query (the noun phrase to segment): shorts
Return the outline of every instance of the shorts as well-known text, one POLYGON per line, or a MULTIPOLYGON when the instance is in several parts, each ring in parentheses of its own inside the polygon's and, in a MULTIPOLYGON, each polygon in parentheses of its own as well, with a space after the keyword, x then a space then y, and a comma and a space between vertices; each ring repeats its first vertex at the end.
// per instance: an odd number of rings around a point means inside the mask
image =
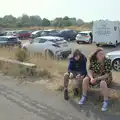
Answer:
MULTIPOLYGON (((108 87, 111 85, 112 81, 112 73, 109 73, 109 74, 108 78, 105 79, 105 83, 106 82, 108 87)), ((100 81, 101 83, 100 79, 98 82, 97 80, 95 84, 92 84, 90 83, 91 88, 92 87, 100 87, 100 81)), ((93 77, 94 75, 94 79, 95 78, 100 76, 94 73, 93 77)), ((89 79, 90 79, 90 78, 89 77, 89 79)))

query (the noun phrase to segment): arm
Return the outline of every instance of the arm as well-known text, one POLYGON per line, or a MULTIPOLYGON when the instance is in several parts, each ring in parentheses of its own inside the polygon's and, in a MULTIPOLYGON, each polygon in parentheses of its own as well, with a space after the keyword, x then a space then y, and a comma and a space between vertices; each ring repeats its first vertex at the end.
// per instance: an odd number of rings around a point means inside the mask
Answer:
POLYGON ((91 79, 93 79, 93 75, 94 63, 92 61, 89 66, 88 75, 90 78, 91 79))
POLYGON ((107 78, 108 78, 109 75, 106 73, 106 74, 96 78, 95 79, 99 81, 99 80, 103 80, 107 78))
POLYGON ((89 75, 90 79, 93 79, 93 74, 92 70, 89 70, 88 73, 88 77, 89 75))
POLYGON ((68 66, 68 71, 69 73, 73 71, 74 67, 73 69, 74 65, 74 61, 72 60, 70 60, 68 66))

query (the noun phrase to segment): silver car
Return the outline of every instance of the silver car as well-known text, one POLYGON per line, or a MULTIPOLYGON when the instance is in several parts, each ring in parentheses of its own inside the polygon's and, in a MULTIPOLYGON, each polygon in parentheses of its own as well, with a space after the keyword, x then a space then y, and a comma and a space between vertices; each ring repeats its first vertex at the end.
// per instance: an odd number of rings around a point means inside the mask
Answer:
POLYGON ((110 52, 106 54, 106 57, 110 59, 111 59, 112 66, 114 70, 119 71, 120 71, 120 51, 112 51, 114 52, 110 52))

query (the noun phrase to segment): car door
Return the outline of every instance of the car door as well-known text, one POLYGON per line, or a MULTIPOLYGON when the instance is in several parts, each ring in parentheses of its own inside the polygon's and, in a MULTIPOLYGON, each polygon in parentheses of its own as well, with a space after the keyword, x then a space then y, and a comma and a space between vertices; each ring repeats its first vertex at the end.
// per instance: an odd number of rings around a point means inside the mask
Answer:
POLYGON ((7 43, 7 38, 1 37, 0 38, 0 45, 6 45, 7 43))
POLYGON ((33 39, 31 43, 30 42, 28 49, 30 50, 28 51, 35 52, 40 52, 44 51, 44 43, 48 40, 40 38, 36 38, 34 39, 33 39))

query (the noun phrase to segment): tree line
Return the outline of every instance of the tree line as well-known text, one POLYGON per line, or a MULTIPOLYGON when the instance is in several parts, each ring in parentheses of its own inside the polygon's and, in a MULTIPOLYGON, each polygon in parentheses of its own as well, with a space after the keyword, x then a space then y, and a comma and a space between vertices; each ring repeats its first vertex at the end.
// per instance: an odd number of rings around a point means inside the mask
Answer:
POLYGON ((50 19, 44 18, 43 19, 39 16, 38 15, 30 16, 26 15, 28 14, 23 14, 23 15, 19 17, 15 17, 12 15, 5 15, 4 17, 0 17, 0 27, 8 27, 12 28, 19 27, 25 27, 40 26, 47 26, 62 27, 71 26, 73 25, 75 26, 79 26, 85 23, 84 22, 82 19, 70 18, 67 16, 66 16, 62 18, 63 17, 58 17, 53 20, 48 20, 50 19))

